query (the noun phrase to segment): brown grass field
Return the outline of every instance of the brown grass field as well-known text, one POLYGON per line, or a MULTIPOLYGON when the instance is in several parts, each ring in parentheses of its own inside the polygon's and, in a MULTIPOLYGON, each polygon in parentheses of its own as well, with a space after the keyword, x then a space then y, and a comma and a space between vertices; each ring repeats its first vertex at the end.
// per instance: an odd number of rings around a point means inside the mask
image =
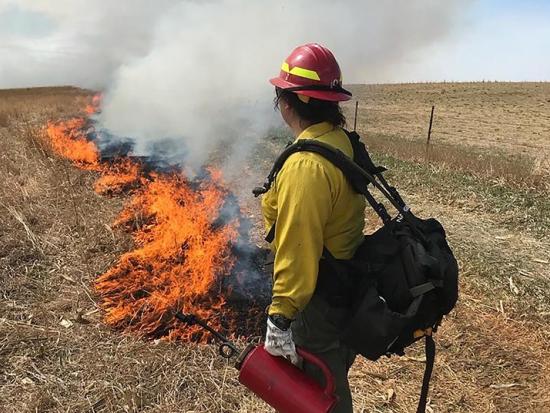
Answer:
MULTIPOLYGON (((444 223, 461 267, 461 299, 455 311, 445 320, 436 337, 439 349, 430 394, 429 412, 550 412, 550 361, 550 83, 449 83, 443 84, 372 85, 351 87, 360 103, 358 126, 376 160, 390 169, 389 176, 420 216, 436 216, 444 223), (436 106, 431 146, 426 148, 427 123, 432 104, 436 106)), ((94 173, 82 171, 54 155, 42 138, 46 121, 78 114, 92 94, 88 91, 68 87, 0 91, 0 325, 0 412, 188 412, 271 412, 270 408, 237 383, 235 367, 219 358, 215 346, 148 341, 106 327, 90 283, 131 246, 128 234, 109 227, 124 202, 124 196, 104 197, 93 192, 94 173)), ((423 349, 419 343, 404 357, 371 362, 358 359, 350 374, 356 412, 415 412, 423 368, 423 349)), ((246 172, 261 181, 285 138, 272 136, 246 172)), ((259 207, 252 198, 245 207, 258 223, 254 231, 259 232, 259 207)), ((345 107, 353 125, 353 102, 345 107)), ((376 224, 373 214, 369 212, 368 230, 376 224)))

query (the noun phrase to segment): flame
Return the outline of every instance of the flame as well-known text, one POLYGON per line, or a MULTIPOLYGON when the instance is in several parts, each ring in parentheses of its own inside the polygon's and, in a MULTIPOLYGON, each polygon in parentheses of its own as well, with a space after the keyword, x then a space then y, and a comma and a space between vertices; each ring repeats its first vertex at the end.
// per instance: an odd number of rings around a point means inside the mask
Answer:
POLYGON ((71 161, 77 166, 82 169, 100 172, 101 175, 96 182, 94 188, 99 194, 118 193, 139 182, 140 176, 140 165, 128 158, 122 158, 114 160, 109 164, 100 162, 100 154, 96 145, 87 138, 91 128, 86 119, 82 118, 75 118, 60 122, 48 122, 46 128, 46 135, 54 152, 71 161))
POLYGON ((53 150, 62 157, 69 159, 77 166, 83 169, 92 170, 99 170, 99 152, 95 144, 87 139, 86 128, 86 119, 82 118, 76 118, 61 122, 56 123, 49 121, 46 127, 46 132, 53 150))
MULTIPOLYGON (((175 174, 165 176, 155 174, 149 182, 139 190, 125 207, 114 225, 136 228, 133 233, 136 249, 123 255, 117 264, 96 280, 96 288, 103 298, 103 307, 106 311, 106 323, 148 335, 159 335, 158 328, 165 329, 172 326, 166 319, 159 323, 159 315, 170 317, 175 309, 184 308, 189 312, 202 313, 213 307, 218 308, 223 306, 224 300, 215 290, 221 280, 220 276, 229 272, 234 262, 230 254, 230 243, 237 235, 234 225, 227 225, 215 230, 211 224, 215 219, 223 202, 224 192, 214 183, 204 183, 194 191, 182 176, 175 174), (134 317, 139 314, 139 322, 135 323, 134 317)), ((173 337, 178 336, 189 338, 190 332, 186 329, 171 333, 173 337)))
POLYGON ((100 111, 100 108, 103 97, 101 93, 98 93, 93 96, 91 103, 85 106, 84 111, 87 115, 91 115, 96 113, 100 111))
POLYGON ((119 193, 135 186, 138 186, 144 182, 140 176, 141 170, 140 164, 127 158, 122 158, 115 161, 107 167, 101 167, 101 177, 97 179, 94 185, 95 191, 100 194, 112 194, 119 193))
POLYGON ((98 147, 87 138, 92 128, 85 118, 75 118, 60 122, 48 122, 45 135, 58 155, 68 159, 77 167, 100 173, 94 187, 99 194, 111 194, 129 190, 131 195, 113 225, 131 232, 134 243, 134 249, 122 255, 116 264, 95 280, 94 285, 105 313, 104 321, 109 325, 146 336, 191 340, 201 338, 201 332, 175 323, 173 316, 175 311, 183 310, 208 319, 215 328, 222 326, 229 310, 222 292, 223 279, 232 269, 234 262, 230 244, 237 238, 237 221, 221 224, 215 224, 227 194, 219 171, 210 169, 207 179, 192 183, 180 173, 145 173, 140 162, 128 157, 102 162, 98 147))

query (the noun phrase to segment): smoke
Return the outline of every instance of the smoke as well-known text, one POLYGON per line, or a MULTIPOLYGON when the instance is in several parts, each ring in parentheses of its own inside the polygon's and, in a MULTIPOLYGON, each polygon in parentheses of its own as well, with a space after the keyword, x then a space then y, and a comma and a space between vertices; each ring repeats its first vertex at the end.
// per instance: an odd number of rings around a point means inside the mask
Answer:
POLYGON ((175 0, 158 0, 154 2, 143 0, 122 1, 96 0, 92 2, 84 0, 0 0, 0 88, 63 85, 75 85, 88 88, 101 89, 107 85, 120 67, 148 53, 158 20, 179 2, 175 0))
POLYGON ((448 35, 462 22, 461 17, 469 1, 407 0, 290 0, 277 1, 263 0, 109 1, 59 0, 55 2, 43 0, 0 0, 0 23, 10 18, 34 22, 32 30, 21 24, 6 34, 1 29, 0 58, 0 87, 54 84, 68 84, 105 89, 104 107, 98 122, 113 134, 136 139, 136 152, 147 154, 155 144, 168 138, 176 141, 187 165, 195 169, 206 161, 213 150, 222 146, 230 156, 225 172, 238 174, 240 161, 268 128, 277 124, 278 118, 272 107, 273 90, 266 80, 278 73, 282 61, 296 45, 317 41, 332 49, 340 63, 347 83, 399 80, 399 63, 448 35))

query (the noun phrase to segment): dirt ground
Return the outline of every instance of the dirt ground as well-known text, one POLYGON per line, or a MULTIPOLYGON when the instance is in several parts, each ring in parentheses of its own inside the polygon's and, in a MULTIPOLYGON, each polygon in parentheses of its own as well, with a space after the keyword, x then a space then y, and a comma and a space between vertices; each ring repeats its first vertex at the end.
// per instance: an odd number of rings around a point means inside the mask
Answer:
MULTIPOLYGON (((109 268, 130 245, 128 234, 110 228, 125 198, 98 196, 92 189, 95 177, 52 155, 40 138, 45 121, 78 114, 91 93, 71 88, 0 91, 0 269, 0 412, 271 412, 270 408, 237 383, 237 370, 219 357, 215 346, 144 340, 109 329, 101 321, 101 312, 91 287, 92 280, 109 268)), ((550 412, 550 251, 550 195, 543 187, 511 183, 514 173, 505 180, 465 172, 441 162, 419 162, 405 153, 393 154, 394 148, 410 140, 423 139, 431 104, 436 103, 435 141, 460 146, 456 156, 470 157, 494 146, 535 159, 550 151, 550 85, 544 84, 483 83, 358 86, 354 90, 360 99, 359 127, 378 161, 390 168, 390 175, 419 216, 434 215, 444 223, 461 267, 461 300, 456 309, 446 320, 437 335, 438 353, 431 390, 429 412, 550 412)), ((414 413, 423 371, 423 348, 418 344, 404 357, 371 362, 358 359, 350 374, 356 412, 414 413)), ((284 139, 272 138, 262 162, 255 162, 245 172, 262 180, 273 155, 284 146, 284 139)), ((260 228, 257 206, 253 200, 244 208, 260 228)), ((367 230, 377 225, 372 213, 368 214, 367 230)))

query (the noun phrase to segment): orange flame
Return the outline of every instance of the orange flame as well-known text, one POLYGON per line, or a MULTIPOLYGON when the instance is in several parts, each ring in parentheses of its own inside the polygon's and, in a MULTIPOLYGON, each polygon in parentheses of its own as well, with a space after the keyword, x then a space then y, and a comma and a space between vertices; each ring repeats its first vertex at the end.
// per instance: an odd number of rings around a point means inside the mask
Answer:
POLYGON ((76 165, 81 168, 89 170, 99 170, 99 152, 95 144, 87 140, 85 131, 86 121, 84 118, 75 118, 62 122, 57 123, 47 122, 46 132, 54 151, 63 157, 71 160, 76 165))
POLYGON ((127 158, 116 159, 110 166, 106 167, 102 164, 101 170, 102 174, 100 178, 97 179, 94 186, 95 191, 100 194, 110 194, 119 193, 134 186, 137 186, 142 183, 140 177, 141 168, 139 164, 127 158))
MULTIPOLYGON (((173 315, 174 310, 184 308, 188 311, 205 313, 206 308, 223 306, 224 299, 213 290, 223 275, 228 273, 233 264, 228 243, 236 237, 235 227, 231 224, 215 230, 210 227, 223 202, 224 192, 213 183, 204 184, 197 190, 192 190, 184 178, 178 175, 153 175, 152 180, 139 190, 125 207, 114 226, 137 227, 132 234, 137 248, 123 255, 115 266, 97 279, 96 288, 103 298, 103 307, 106 311, 106 322, 111 325, 122 327, 148 335, 159 335, 159 328, 166 329, 170 324, 167 319, 159 323, 159 317, 173 315), (139 314, 139 323, 133 318, 139 314)), ((189 337, 189 330, 172 331, 172 336, 189 337)))
POLYGON ((95 113, 99 112, 101 104, 103 97, 101 93, 97 93, 99 94, 94 95, 90 104, 86 105, 85 109, 84 110, 87 115, 91 115, 95 113))
POLYGON ((100 297, 100 303, 105 312, 105 322, 112 326, 148 336, 164 336, 189 340, 200 338, 198 331, 175 323, 173 317, 174 312, 182 309, 210 319, 214 327, 221 326, 221 316, 215 316, 214 310, 224 308, 225 300, 220 291, 224 275, 229 274, 234 262, 230 249, 231 242, 237 237, 237 222, 213 226, 227 194, 221 183, 221 173, 212 170, 210 179, 198 185, 192 184, 180 174, 143 173, 140 163, 126 157, 110 162, 101 162, 99 152, 95 144, 86 138, 89 129, 85 119, 75 118, 67 121, 47 124, 46 133, 52 148, 57 154, 72 161, 79 168, 99 172, 100 176, 95 184, 95 190, 100 194, 116 193, 130 188, 133 192, 113 226, 131 230, 135 248, 121 256, 116 264, 96 279, 94 285, 100 297))

